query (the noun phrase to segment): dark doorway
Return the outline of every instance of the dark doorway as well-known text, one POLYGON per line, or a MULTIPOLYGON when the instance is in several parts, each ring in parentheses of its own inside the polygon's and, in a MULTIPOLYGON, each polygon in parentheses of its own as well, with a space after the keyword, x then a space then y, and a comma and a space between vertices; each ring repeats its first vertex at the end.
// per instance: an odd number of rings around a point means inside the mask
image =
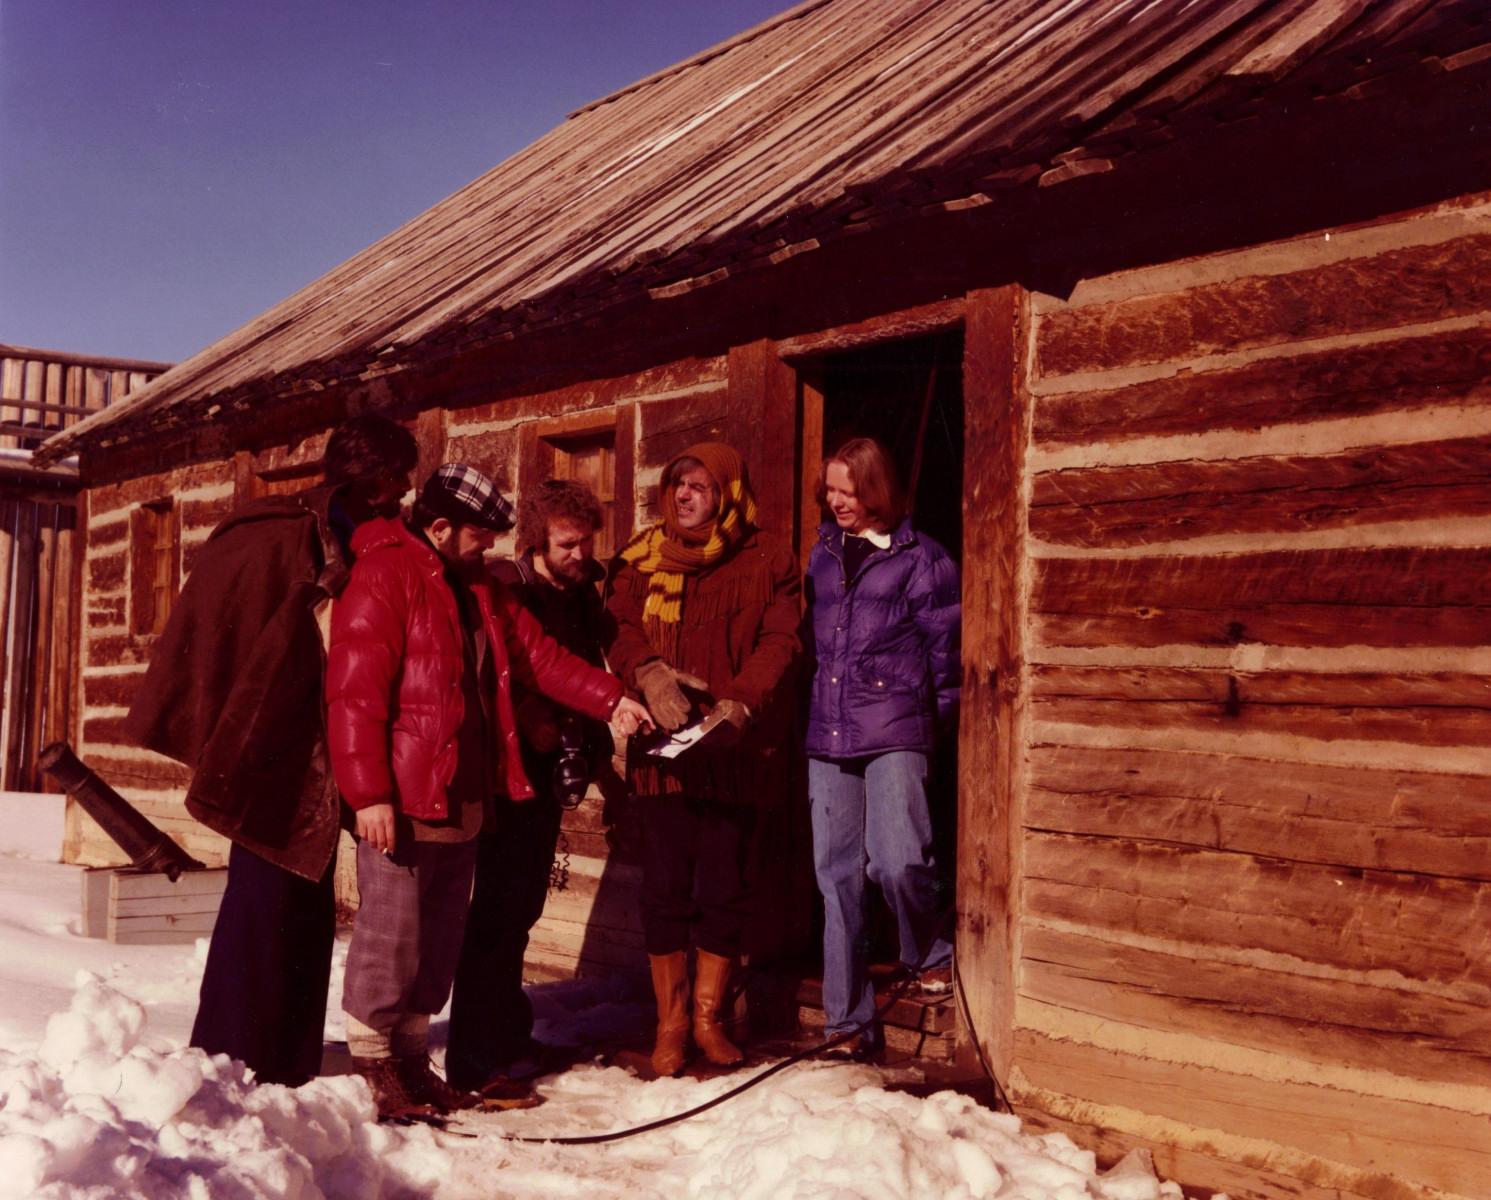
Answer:
POLYGON ((916 528, 944 546, 961 564, 963 455, 962 334, 958 332, 883 345, 830 358, 823 362, 823 445, 825 456, 852 437, 875 437, 892 452, 904 483, 909 486, 920 445, 922 450, 916 490, 912 498, 916 528))
MULTIPOLYGON (((963 335, 955 332, 892 343, 825 359, 821 365, 823 452, 825 456, 852 437, 873 437, 889 448, 908 491, 914 473, 917 487, 910 496, 916 530, 939 542, 961 566, 964 422, 962 374, 963 335)), ((945 907, 952 903, 956 853, 957 741, 955 728, 944 737, 932 760, 931 799, 937 837, 935 846, 945 907)), ((871 962, 895 962, 898 958, 894 930, 883 902, 876 896, 872 905, 871 962)))

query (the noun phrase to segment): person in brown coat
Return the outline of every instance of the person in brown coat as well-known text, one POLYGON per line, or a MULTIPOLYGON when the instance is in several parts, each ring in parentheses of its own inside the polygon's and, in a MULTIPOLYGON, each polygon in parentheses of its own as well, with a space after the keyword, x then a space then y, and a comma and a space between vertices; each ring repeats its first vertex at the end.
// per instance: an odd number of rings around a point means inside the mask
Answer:
POLYGON ((325 652, 319 620, 349 579, 353 529, 376 515, 397 515, 417 458, 417 443, 406 429, 383 417, 364 414, 339 425, 326 444, 323 485, 301 493, 253 499, 224 518, 199 551, 126 720, 126 734, 138 744, 193 768, 185 806, 197 820, 232 840, 228 880, 210 946, 190 1045, 244 1061, 260 1081, 299 1085, 320 1071, 335 917, 332 874, 339 829, 339 801, 328 758, 323 699, 325 652))
POLYGON ((641 802, 644 863, 642 918, 658 1007, 658 1029, 652 1064, 659 1077, 676 1074, 686 1062, 689 988, 685 959, 691 936, 698 947, 692 1026, 695 1043, 710 1062, 728 1066, 744 1060, 720 1027, 719 1008, 751 905, 745 870, 758 805, 779 803, 789 787, 788 742, 793 723, 792 678, 800 651, 800 574, 793 554, 769 547, 756 526, 756 506, 739 453, 721 443, 700 443, 668 464, 658 493, 663 520, 638 534, 618 556, 607 605, 618 625, 609 661, 621 680, 641 692, 656 722, 671 732, 700 717, 712 728, 705 738, 671 759, 632 746, 629 762, 630 781, 641 802))

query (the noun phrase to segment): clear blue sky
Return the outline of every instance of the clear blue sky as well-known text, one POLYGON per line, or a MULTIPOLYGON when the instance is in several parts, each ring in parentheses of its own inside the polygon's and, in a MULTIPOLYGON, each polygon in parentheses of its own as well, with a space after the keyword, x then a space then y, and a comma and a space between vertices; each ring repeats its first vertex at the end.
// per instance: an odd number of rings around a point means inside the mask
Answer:
POLYGON ((541 136, 577 107, 760 22, 791 0, 0 0, 0 344, 177 362, 232 330, 541 136))

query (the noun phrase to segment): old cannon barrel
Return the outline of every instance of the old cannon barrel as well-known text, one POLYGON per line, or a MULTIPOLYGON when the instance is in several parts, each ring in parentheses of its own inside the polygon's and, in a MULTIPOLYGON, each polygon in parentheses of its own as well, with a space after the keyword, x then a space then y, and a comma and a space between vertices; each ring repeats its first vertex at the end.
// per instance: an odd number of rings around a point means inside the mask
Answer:
POLYGON ((159 829, 80 760, 65 742, 56 742, 45 748, 37 758, 37 765, 53 777, 85 810, 131 859, 134 870, 165 873, 173 883, 183 871, 202 868, 203 864, 191 857, 168 835, 159 829))

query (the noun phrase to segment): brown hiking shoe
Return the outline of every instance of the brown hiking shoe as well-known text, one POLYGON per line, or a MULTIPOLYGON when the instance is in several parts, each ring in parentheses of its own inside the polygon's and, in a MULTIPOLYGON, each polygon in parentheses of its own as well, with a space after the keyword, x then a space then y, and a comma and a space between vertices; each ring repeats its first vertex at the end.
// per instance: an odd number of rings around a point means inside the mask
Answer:
POLYGON ((393 1058, 370 1058, 352 1057, 352 1070, 367 1082, 378 1111, 379 1121, 419 1119, 441 1116, 441 1109, 411 1092, 407 1086, 400 1070, 401 1060, 393 1058))
POLYGON ((881 1054, 881 1047, 861 1034, 857 1034, 846 1042, 821 1052, 820 1057, 831 1061, 861 1063, 875 1063, 881 1054))
POLYGON ((496 1075, 478 1090, 479 1105, 485 1109, 502 1111, 532 1108, 544 1103, 545 1098, 536 1093, 531 1083, 525 1080, 515 1080, 503 1075, 496 1075))
POLYGON ((409 1094, 419 1102, 434 1107, 439 1113, 449 1113, 482 1107, 482 1100, 478 1095, 455 1088, 434 1071, 427 1054, 421 1054, 402 1056, 394 1060, 398 1065, 398 1074, 409 1094))

